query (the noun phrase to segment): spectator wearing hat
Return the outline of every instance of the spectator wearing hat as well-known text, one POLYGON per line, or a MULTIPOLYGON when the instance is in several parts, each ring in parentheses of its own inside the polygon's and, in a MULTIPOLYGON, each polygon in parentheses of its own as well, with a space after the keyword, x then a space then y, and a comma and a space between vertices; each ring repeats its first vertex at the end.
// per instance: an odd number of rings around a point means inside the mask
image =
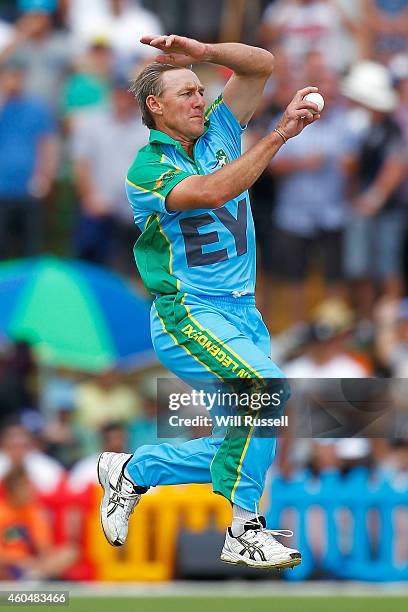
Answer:
POLYGON ((350 218, 346 233, 345 250, 346 275, 356 284, 356 304, 360 320, 371 320, 375 289, 379 286, 386 296, 397 297, 401 294, 402 241, 407 218, 404 201, 399 190, 407 171, 407 153, 401 129, 392 114, 397 109, 398 97, 392 86, 391 76, 385 67, 374 62, 365 61, 355 65, 342 84, 343 95, 369 112, 369 125, 362 138, 354 163, 354 179, 355 189, 350 218))
POLYGON ((24 87, 25 92, 41 98, 53 108, 57 108, 60 97, 60 92, 63 76, 74 55, 73 50, 68 33, 54 30, 53 25, 53 14, 57 7, 57 0, 19 0, 18 5, 20 16, 16 23, 12 40, 0 53, 0 62, 14 56, 24 61, 26 68, 24 87))
POLYGON ((365 366, 350 353, 349 348, 353 326, 353 313, 345 303, 339 299, 331 298, 321 303, 315 310, 309 330, 309 337, 304 354, 284 365, 285 373, 289 378, 360 378, 370 375, 369 368, 365 366))
MULTIPOLYGON (((354 325, 354 314, 343 300, 331 298, 321 303, 314 311, 308 330, 308 334, 304 336, 303 352, 297 357, 284 364, 285 374, 291 379, 311 379, 310 387, 307 383, 307 389, 312 389, 318 393, 322 386, 318 379, 364 378, 371 375, 370 364, 362 357, 351 350, 351 342, 354 325)), ((309 419, 309 412, 303 413, 304 401, 301 393, 304 388, 302 384, 296 388, 300 391, 291 400, 297 402, 296 417, 291 422, 295 432, 296 444, 290 444, 289 440, 281 441, 288 447, 287 470, 291 464, 304 463, 309 456, 314 471, 319 472, 340 466, 340 459, 335 450, 339 441, 327 438, 317 441, 300 437, 305 430, 302 419, 309 419), (315 462, 312 458, 316 452, 315 462)), ((326 412, 319 409, 315 414, 316 421, 319 425, 321 434, 325 427, 332 429, 333 421, 331 415, 326 422, 326 412)), ((343 443, 347 446, 348 439, 343 439, 343 443)), ((306 426, 310 428, 310 423, 306 426)))
POLYGON ((128 89, 129 85, 128 80, 118 76, 113 83, 110 108, 84 114, 76 124, 72 136, 72 153, 75 182, 80 201, 80 216, 76 236, 76 251, 79 257, 98 263, 108 263, 125 273, 134 273, 134 266, 131 267, 133 245, 137 237, 131 213, 124 196, 123 179, 127 168, 134 158, 134 151, 148 142, 148 129, 142 125, 140 114, 128 89))
POLYGON ((41 200, 48 195, 55 177, 58 157, 55 122, 48 108, 42 101, 24 93, 23 89, 26 69, 21 60, 14 58, 0 65, 0 259, 33 255, 39 251, 41 239, 41 200))

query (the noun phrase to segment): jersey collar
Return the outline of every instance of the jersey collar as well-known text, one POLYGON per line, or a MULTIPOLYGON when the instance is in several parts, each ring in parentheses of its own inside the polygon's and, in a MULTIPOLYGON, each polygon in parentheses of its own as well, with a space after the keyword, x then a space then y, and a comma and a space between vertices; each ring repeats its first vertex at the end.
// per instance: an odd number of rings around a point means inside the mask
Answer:
POLYGON ((171 137, 165 133, 155 129, 151 129, 150 132, 149 142, 152 143, 156 142, 165 144, 169 144, 177 146, 179 143, 171 137))
MULTIPOLYGON (((151 129, 150 132, 149 142, 151 143, 158 142, 156 143, 169 144, 175 146, 180 149, 184 150, 180 143, 172 138, 167 134, 161 131, 155 129, 151 129)), ((198 138, 200 138, 208 131, 210 124, 209 118, 204 124, 204 130, 203 134, 198 138)))

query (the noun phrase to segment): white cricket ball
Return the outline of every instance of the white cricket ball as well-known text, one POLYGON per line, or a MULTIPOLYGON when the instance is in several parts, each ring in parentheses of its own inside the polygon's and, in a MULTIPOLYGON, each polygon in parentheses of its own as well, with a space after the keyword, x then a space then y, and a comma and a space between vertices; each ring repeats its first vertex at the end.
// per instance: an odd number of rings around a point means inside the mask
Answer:
MULTIPOLYGON (((315 103, 318 107, 318 111, 319 113, 323 110, 325 102, 323 97, 320 93, 314 92, 307 94, 303 99, 313 103, 315 103)), ((314 115, 313 111, 311 111, 314 115)))

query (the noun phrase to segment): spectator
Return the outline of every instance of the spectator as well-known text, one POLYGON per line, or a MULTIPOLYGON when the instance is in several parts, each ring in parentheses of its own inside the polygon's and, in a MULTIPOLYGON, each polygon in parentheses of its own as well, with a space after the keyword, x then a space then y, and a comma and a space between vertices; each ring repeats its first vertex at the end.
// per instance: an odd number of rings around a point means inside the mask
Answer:
POLYGON ((132 388, 122 382, 116 372, 110 370, 98 375, 92 380, 85 381, 78 386, 76 402, 78 413, 78 421, 83 427, 95 432, 100 429, 103 425, 112 421, 112 414, 118 422, 125 423, 129 423, 140 414, 140 402, 138 397, 132 388))
POLYGON ((111 88, 110 84, 114 60, 112 50, 107 40, 102 38, 98 38, 93 40, 86 51, 78 61, 76 70, 69 76, 64 83, 62 91, 62 113, 65 119, 70 120, 76 116, 79 112, 100 107, 106 107, 109 102, 111 88))
POLYGON ((83 49, 96 37, 102 36, 107 38, 111 44, 118 61, 118 65, 123 65, 124 72, 128 70, 132 64, 143 58, 151 58, 154 52, 139 42, 140 37, 148 32, 159 34, 163 33, 163 28, 158 18, 152 13, 142 8, 138 1, 122 0, 87 0, 85 4, 82 0, 70 0, 68 12, 68 24, 73 33, 76 46, 83 49))
POLYGON ((19 0, 19 7, 22 15, 16 23, 13 39, 0 53, 0 61, 16 57, 26 65, 26 73, 24 81, 24 88, 26 93, 42 98, 52 108, 56 109, 60 96, 60 89, 64 73, 73 57, 73 49, 67 33, 61 31, 56 33, 53 28, 52 15, 56 8, 57 4, 56 0, 19 0))
POLYGON ((273 250, 271 256, 274 260, 273 268, 277 276, 289 285, 291 322, 298 323, 306 319, 305 292, 305 281, 312 258, 319 254, 322 262, 327 296, 340 296, 343 290, 342 251, 343 229, 346 221, 347 205, 346 187, 347 183, 346 165, 354 150, 354 137, 344 118, 344 107, 339 103, 335 77, 326 70, 326 74, 321 74, 316 83, 324 94, 326 103, 321 120, 296 138, 288 141, 271 165, 271 172, 278 178, 274 216, 275 231, 270 246, 273 250))
POLYGON ((381 363, 387 370, 393 378, 399 378, 404 379, 408 378, 408 297, 397 301, 383 300, 377 306, 375 311, 376 333, 376 353, 381 363))
POLYGON ((294 64, 299 67, 307 54, 312 50, 319 51, 324 54, 331 69, 338 70, 343 70, 352 59, 343 53, 339 53, 339 44, 344 50, 344 28, 354 33, 356 29, 354 23, 340 7, 333 2, 322 0, 278 0, 269 5, 264 13, 260 32, 261 40, 265 46, 274 46, 277 42, 284 47, 294 64))
MULTIPOLYGON (((267 319, 270 312, 270 290, 269 283, 274 263, 271 255, 272 213, 275 203, 276 177, 267 169, 262 174, 251 189, 252 211, 255 225, 257 244, 260 256, 258 260, 261 274, 261 279, 257 286, 257 303, 268 325, 267 319)), ((277 115, 282 113, 290 101, 292 94, 296 87, 295 77, 289 63, 288 57, 283 49, 276 49, 275 67, 272 75, 267 84, 264 95, 253 119, 247 130, 247 142, 253 143, 262 138, 268 130, 271 123, 277 115)))
POLYGON ((110 421, 104 424, 98 432, 100 438, 98 446, 98 452, 79 460, 72 468, 69 475, 67 485, 71 494, 78 495, 82 493, 91 485, 97 484, 97 474, 96 469, 99 453, 103 451, 122 453, 127 453, 129 450, 127 429, 123 423, 110 421))
POLYGON ((408 0, 363 0, 362 21, 362 25, 361 29, 363 33, 364 56, 382 63, 389 61, 394 55, 408 50, 408 0))
MULTIPOLYGON (((313 389, 317 398, 321 385, 319 379, 363 378, 370 375, 370 366, 364 359, 351 352, 351 336, 353 328, 353 314, 346 304, 339 300, 330 299, 320 304, 315 311, 309 331, 309 338, 302 355, 284 365, 285 374, 291 379, 313 379, 306 389, 313 389)), ((347 438, 337 440, 326 438, 317 441, 295 437, 296 444, 291 444, 287 450, 289 466, 285 464, 285 470, 290 471, 290 464, 300 466, 308 463, 314 474, 341 466, 348 467, 348 461, 364 459, 370 451, 370 444, 364 439, 358 438, 356 443, 347 438)), ((319 428, 320 435, 325 432, 340 424, 330 416, 326 419, 326 411, 316 410, 313 419, 307 410, 303 415, 302 383, 296 387, 298 391, 297 398, 296 419, 292 419, 292 426, 300 437, 304 431, 309 431, 311 426, 309 419, 319 428), (307 428, 302 427, 302 418, 306 418, 307 428)), ((367 424, 365 414, 362 421, 367 424)))
POLYGON ((98 458, 101 451, 124 453, 129 452, 127 428, 124 424, 119 422, 108 421, 98 431, 97 447, 88 455, 79 460, 73 467, 68 476, 66 493, 70 496, 71 503, 66 517, 67 529, 70 535, 70 541, 75 543, 82 548, 85 542, 89 540, 89 521, 85 510, 92 507, 95 494, 95 489, 98 484, 96 467, 98 462, 98 458))
POLYGON ((31 409, 37 408, 37 366, 32 349, 29 343, 23 340, 20 340, 13 343, 11 347, 9 359, 9 371, 8 376, 15 379, 16 387, 20 388, 21 404, 22 408, 31 409))
POLYGON ((286 376, 293 378, 360 378, 368 376, 370 372, 368 367, 366 367, 350 354, 347 346, 350 342, 353 322, 353 314, 343 301, 330 299, 317 306, 310 329, 309 343, 303 355, 284 365, 284 369, 286 376))
POLYGON ((398 98, 391 84, 391 78, 385 67, 373 62, 362 62, 355 65, 343 83, 343 92, 345 96, 369 111, 371 123, 362 140, 356 157, 354 178, 355 190, 351 218, 346 231, 345 256, 346 271, 348 278, 354 281, 356 286, 356 304, 360 321, 371 321, 376 284, 380 284, 383 292, 390 297, 397 297, 401 295, 402 244, 406 222, 406 202, 400 195, 399 189, 407 172, 407 157, 405 144, 401 130, 391 113, 396 110, 398 98))
MULTIPOLYGON (((390 64, 391 71, 399 98, 399 102, 398 107, 395 113, 395 118, 402 132, 406 150, 408 150, 408 54, 401 54, 394 57, 390 64)), ((403 254, 403 282, 405 293, 408 289, 408 229, 406 225, 405 227, 402 250, 403 254)), ((405 173, 404 179, 398 191, 399 198, 401 199, 401 204, 405 210, 408 205, 408 173, 405 173)))
POLYGON ((36 411, 38 408, 36 384, 37 383, 36 368, 30 348, 27 343, 21 341, 16 343, 5 345, 0 349, 0 419, 14 417, 18 418, 20 417, 31 418, 35 412, 38 421, 42 420, 36 411))
POLYGON ((4 499, 0 499, 0 578, 8 580, 61 578, 62 574, 75 561, 77 553, 72 545, 53 546, 53 533, 42 506, 36 499, 33 487, 27 473, 22 466, 15 466, 3 477, 4 499))
MULTIPOLYGON (((162 436, 158 437, 158 430, 160 419, 166 420, 166 416, 163 411, 159 412, 158 391, 157 378, 150 375, 140 379, 138 386, 138 392, 143 403, 143 409, 140 413, 129 425, 129 445, 131 449, 136 449, 147 444, 151 445, 166 442, 175 445, 185 440, 173 437, 167 439, 162 436)), ((197 414, 193 409, 194 415, 197 414)), ((162 374, 156 373, 160 376, 162 374)))
POLYGON ((55 135, 55 123, 48 109, 43 102, 23 93, 23 86, 26 72, 24 66, 15 59, 0 65, 0 95, 2 102, 0 109, 0 258, 33 255, 39 251, 41 232, 41 200, 49 193, 55 177, 57 164, 57 147, 55 135))
POLYGON ((379 474, 388 479, 400 490, 406 490, 408 487, 408 439, 395 438, 392 442, 389 450, 378 470, 379 474))
POLYGON ((76 239, 76 246, 79 257, 99 263, 116 263, 116 267, 123 272, 133 273, 132 254, 133 245, 137 236, 129 207, 125 199, 123 178, 137 150, 148 141, 148 130, 141 122, 141 116, 128 89, 129 83, 119 76, 114 83, 111 108, 83 116, 74 129, 72 146, 76 187, 81 201, 81 212, 76 239))
POLYGON ((19 424, 11 424, 3 428, 0 439, 0 480, 12 468, 16 466, 23 466, 27 472, 30 481, 38 493, 45 496, 50 495, 57 491, 62 484, 65 474, 63 469, 60 464, 40 451, 33 437, 27 429, 19 424))
POLYGON ((57 460, 64 468, 69 469, 81 457, 81 434, 75 422, 75 407, 72 403, 66 402, 62 402, 56 407, 54 415, 50 416, 43 429, 42 435, 44 442, 44 446, 47 454, 57 460))

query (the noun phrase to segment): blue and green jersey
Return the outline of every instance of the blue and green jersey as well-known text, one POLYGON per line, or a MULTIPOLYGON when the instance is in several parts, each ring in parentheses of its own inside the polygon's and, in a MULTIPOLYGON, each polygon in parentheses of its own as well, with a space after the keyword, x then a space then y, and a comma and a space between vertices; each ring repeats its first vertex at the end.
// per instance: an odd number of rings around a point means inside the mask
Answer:
POLYGON ((142 232, 134 248, 137 265, 146 288, 155 295, 175 293, 179 291, 199 295, 237 295, 254 293, 256 269, 255 235, 248 191, 243 193, 216 209, 197 209, 185 211, 167 211, 165 203, 166 197, 173 187, 188 176, 210 174, 241 155, 241 136, 243 129, 220 96, 206 112, 204 134, 195 142, 193 158, 189 156, 179 143, 163 132, 151 130, 149 143, 140 150, 127 175, 126 184, 127 195, 132 208, 135 222, 142 232))

